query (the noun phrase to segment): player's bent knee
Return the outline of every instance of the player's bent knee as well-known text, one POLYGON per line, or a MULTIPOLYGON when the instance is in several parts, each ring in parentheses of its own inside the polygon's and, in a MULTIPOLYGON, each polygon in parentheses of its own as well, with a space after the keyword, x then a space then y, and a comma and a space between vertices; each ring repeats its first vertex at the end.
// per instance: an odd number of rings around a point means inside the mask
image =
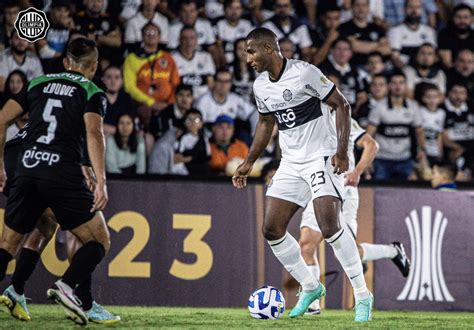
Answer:
POLYGON ((314 255, 316 251, 316 244, 308 240, 302 240, 304 241, 300 241, 301 253, 303 257, 305 260, 314 258, 314 255))
POLYGON ((286 231, 284 230, 279 229, 272 226, 264 225, 262 228, 262 232, 265 239, 268 241, 278 240, 284 236, 286 231))

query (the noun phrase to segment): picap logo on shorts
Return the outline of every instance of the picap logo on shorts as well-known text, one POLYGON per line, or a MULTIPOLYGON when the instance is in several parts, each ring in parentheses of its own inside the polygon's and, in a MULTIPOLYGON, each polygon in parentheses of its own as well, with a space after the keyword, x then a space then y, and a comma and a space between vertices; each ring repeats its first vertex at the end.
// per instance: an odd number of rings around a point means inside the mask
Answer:
POLYGON ((438 209, 432 219, 432 206, 423 206, 421 212, 421 221, 420 221, 417 210, 412 210, 409 215, 405 220, 409 233, 411 244, 412 266, 405 286, 397 298, 397 300, 420 301, 425 300, 441 302, 442 301, 453 302, 454 300, 447 287, 442 266, 442 241, 449 220, 438 209))
POLYGON ((38 40, 43 39, 46 37, 50 24, 44 12, 33 7, 27 9, 19 12, 14 25, 19 37, 30 42, 34 42, 38 40))
POLYGON ((33 168, 37 166, 41 162, 46 162, 50 166, 60 161, 60 156, 59 154, 46 151, 37 151, 36 147, 31 148, 33 149, 26 150, 23 156, 22 161, 24 167, 29 168, 33 168))

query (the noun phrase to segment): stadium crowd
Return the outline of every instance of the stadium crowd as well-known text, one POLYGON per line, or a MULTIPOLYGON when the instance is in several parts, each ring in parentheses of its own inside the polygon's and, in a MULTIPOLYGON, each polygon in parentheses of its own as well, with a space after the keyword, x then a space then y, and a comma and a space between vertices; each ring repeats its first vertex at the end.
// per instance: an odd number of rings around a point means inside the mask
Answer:
MULTIPOLYGON (((474 63, 473 0, 208 0, 121 0, 16 0, 0 2, 0 107, 10 95, 18 93, 33 77, 63 71, 62 62, 67 43, 80 36, 96 40, 100 53, 99 69, 94 81, 106 91, 108 102, 104 128, 107 137, 106 166, 108 172, 127 175, 148 173, 198 176, 231 175, 248 151, 258 118, 251 88, 257 74, 246 62, 245 37, 255 27, 262 26, 270 29, 279 37, 282 54, 287 58, 301 59, 317 65, 339 88, 352 106, 352 117, 378 141, 380 149, 373 166, 364 175, 365 179, 390 180, 429 180, 435 163, 450 162, 459 168, 457 180, 470 181, 474 172, 474 63), (19 38, 13 25, 19 11, 31 6, 44 10, 51 25, 46 38, 31 44, 19 38)), ((255 177, 267 172, 279 160, 278 133, 276 127, 270 143, 254 169, 255 177)), ((9 139, 26 124, 24 116, 8 129, 9 139)))

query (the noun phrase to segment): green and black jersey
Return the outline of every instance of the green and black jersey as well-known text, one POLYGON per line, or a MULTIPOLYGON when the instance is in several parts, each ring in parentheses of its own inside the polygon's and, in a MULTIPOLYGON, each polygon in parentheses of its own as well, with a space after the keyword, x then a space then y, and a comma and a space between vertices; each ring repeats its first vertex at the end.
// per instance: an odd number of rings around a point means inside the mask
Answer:
POLYGON ((88 112, 95 113, 103 117, 105 115, 107 100, 104 92, 91 81, 80 74, 75 72, 66 72, 57 74, 49 74, 33 79, 21 93, 13 98, 22 106, 24 111, 29 113, 29 121, 26 137, 23 142, 23 149, 16 172, 16 176, 27 176, 63 182, 82 181, 81 163, 85 138, 85 131, 84 114, 88 112))

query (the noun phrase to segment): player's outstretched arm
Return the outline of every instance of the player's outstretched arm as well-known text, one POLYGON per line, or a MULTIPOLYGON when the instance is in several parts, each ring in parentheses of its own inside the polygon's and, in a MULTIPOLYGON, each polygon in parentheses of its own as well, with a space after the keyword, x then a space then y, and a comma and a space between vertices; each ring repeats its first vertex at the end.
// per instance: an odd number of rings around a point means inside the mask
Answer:
POLYGON ((6 183, 6 176, 4 168, 4 150, 6 135, 6 131, 9 125, 23 113, 23 108, 19 103, 14 100, 9 99, 0 112, 0 190, 2 193, 6 183))
POLYGON ((238 188, 242 188, 246 186, 247 177, 251 171, 254 163, 258 158, 264 150, 268 144, 271 137, 272 133, 275 123, 275 119, 273 115, 269 114, 265 115, 259 114, 259 119, 256 128, 254 139, 251 146, 249 153, 245 161, 237 168, 235 173, 233 177, 232 176, 233 185, 238 188))
POLYGON ((97 182, 94 193, 94 205, 92 211, 99 211, 104 209, 108 200, 106 185, 105 162, 105 139, 103 131, 103 119, 99 114, 91 112, 84 113, 84 119, 86 128, 88 152, 96 178, 97 182))
POLYGON ((361 157, 354 170, 347 174, 346 181, 346 185, 355 187, 358 185, 360 177, 365 170, 374 160, 376 155, 379 148, 378 144, 369 134, 365 134, 356 142, 357 146, 363 149, 361 157))
POLYGON ((336 88, 335 90, 326 101, 329 106, 336 111, 336 120, 337 142, 337 152, 332 158, 332 164, 334 167, 334 173, 341 174, 348 170, 349 163, 348 156, 348 147, 351 124, 351 106, 338 89, 336 88))

